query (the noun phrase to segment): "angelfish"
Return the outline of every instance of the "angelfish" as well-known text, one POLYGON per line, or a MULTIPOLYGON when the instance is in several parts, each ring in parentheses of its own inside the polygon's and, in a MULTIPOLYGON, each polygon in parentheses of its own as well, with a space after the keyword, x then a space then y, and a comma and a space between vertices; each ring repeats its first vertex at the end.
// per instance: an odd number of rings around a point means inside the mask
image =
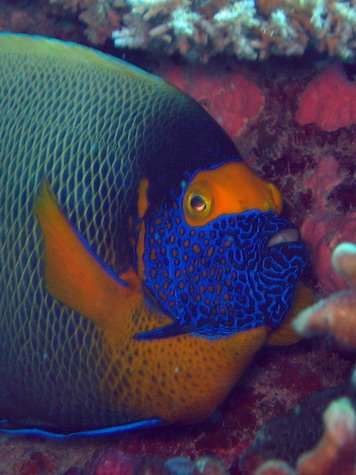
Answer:
POLYGON ((161 79, 117 59, 85 47, 48 38, 23 35, 0 34, 0 212, 1 263, 0 288, 0 416, 11 425, 2 425, 3 430, 14 428, 22 433, 91 435, 165 424, 198 422, 207 419, 228 394, 257 350, 266 342, 287 343, 296 338, 287 321, 300 303, 294 296, 305 264, 305 250, 295 226, 280 216, 282 199, 276 187, 255 175, 242 160, 229 136, 196 102, 161 79))

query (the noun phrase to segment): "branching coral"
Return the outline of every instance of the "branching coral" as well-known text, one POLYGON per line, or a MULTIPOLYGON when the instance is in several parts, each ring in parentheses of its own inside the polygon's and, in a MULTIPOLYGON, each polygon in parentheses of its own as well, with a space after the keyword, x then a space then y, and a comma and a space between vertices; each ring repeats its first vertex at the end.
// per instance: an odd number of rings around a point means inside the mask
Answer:
POLYGON ((322 300, 313 306, 303 311, 293 323, 296 330, 302 335, 307 336, 314 334, 319 334, 330 333, 343 345, 352 348, 356 348, 356 244, 348 243, 342 243, 335 248, 332 255, 332 263, 335 270, 351 286, 348 291, 336 293, 327 299, 322 300))
POLYGON ((79 19, 87 26, 85 32, 90 42, 94 44, 101 44, 110 37, 113 30, 121 27, 122 9, 127 8, 126 2, 118 0, 48 0, 50 4, 57 4, 61 5, 67 10, 79 15, 79 19))
POLYGON ((327 51, 332 55, 337 55, 347 60, 352 60, 355 54, 353 49, 356 45, 356 15, 350 2, 339 2, 327 0, 309 0, 269 2, 249 0, 231 2, 212 0, 126 0, 132 8, 130 13, 124 15, 123 22, 126 27, 113 33, 115 45, 119 47, 132 45, 132 37, 138 34, 137 22, 141 23, 141 30, 146 31, 145 39, 140 38, 140 47, 148 49, 160 47, 170 54, 178 50, 182 55, 194 60, 208 61, 209 57, 221 52, 235 55, 239 58, 256 59, 264 59, 271 54, 288 55, 301 55, 309 44, 321 51, 327 51))
POLYGON ((255 473, 255 475, 331 475, 338 473, 345 475, 354 475, 356 468, 356 413, 349 399, 347 398, 340 398, 329 405, 323 416, 324 426, 324 433, 319 443, 315 448, 299 457, 295 472, 287 463, 280 461, 269 461, 260 466, 255 473))
POLYGON ((58 3, 79 13, 79 18, 88 26, 87 33, 91 43, 101 43, 112 34, 116 47, 137 48, 160 51, 170 54, 177 51, 189 60, 206 62, 211 57, 219 53, 225 53, 248 59, 263 59, 272 54, 283 55, 302 55, 308 46, 351 61, 355 58, 356 38, 356 1, 316 0, 239 0, 235 1, 221 0, 49 0, 50 3, 58 3))
MULTIPOLYGON (((293 409, 287 411, 283 416, 268 423, 260 429, 253 443, 242 455, 239 467, 244 475, 253 475, 259 466, 258 475, 278 474, 285 475, 289 474, 298 475, 331 475, 337 472, 334 464, 340 463, 343 458, 353 467, 356 461, 355 445, 356 441, 356 396, 355 377, 352 381, 315 393, 304 399, 293 409), (292 467, 297 467, 297 473, 292 467), (312 466, 314 471, 309 471, 312 466)), ((354 472, 346 471, 340 473, 350 475, 354 472)))
POLYGON ((302 475, 324 475, 336 473, 351 474, 355 472, 356 466, 356 453, 355 449, 356 443, 356 413, 349 399, 347 398, 341 398, 331 403, 325 412, 323 417, 325 428, 323 436, 316 448, 300 457, 297 464, 297 470, 302 475))

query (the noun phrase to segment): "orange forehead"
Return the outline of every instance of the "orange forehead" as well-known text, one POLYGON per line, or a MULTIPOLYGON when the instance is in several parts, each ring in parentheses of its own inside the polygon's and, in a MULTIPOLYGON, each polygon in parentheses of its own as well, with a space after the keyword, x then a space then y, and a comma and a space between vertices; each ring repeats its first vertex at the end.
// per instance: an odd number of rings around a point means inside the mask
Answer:
POLYGON ((184 205, 184 212, 186 220, 191 226, 201 226, 221 215, 241 213, 248 210, 257 209, 264 211, 272 210, 278 213, 282 211, 282 198, 277 188, 272 184, 267 182, 259 177, 243 162, 230 162, 212 170, 206 170, 198 172, 189 185, 186 191, 183 199, 184 205), (207 201, 208 205, 206 212, 201 214, 192 212, 189 208, 189 201, 193 195, 198 195, 203 197, 207 201))

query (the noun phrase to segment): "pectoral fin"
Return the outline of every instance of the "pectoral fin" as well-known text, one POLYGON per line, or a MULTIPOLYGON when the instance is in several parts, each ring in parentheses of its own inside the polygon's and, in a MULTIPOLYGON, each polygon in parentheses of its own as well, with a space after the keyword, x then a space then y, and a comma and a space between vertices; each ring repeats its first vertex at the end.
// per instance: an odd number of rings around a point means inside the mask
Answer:
POLYGON ((116 311, 120 308, 119 316, 122 320, 125 315, 125 302, 135 286, 132 277, 130 283, 115 276, 99 258, 92 251, 88 245, 71 224, 57 204, 55 196, 48 183, 44 182, 40 194, 36 199, 34 208, 44 236, 44 259, 45 263, 44 276, 47 290, 54 297, 63 303, 107 330, 118 325, 116 311))

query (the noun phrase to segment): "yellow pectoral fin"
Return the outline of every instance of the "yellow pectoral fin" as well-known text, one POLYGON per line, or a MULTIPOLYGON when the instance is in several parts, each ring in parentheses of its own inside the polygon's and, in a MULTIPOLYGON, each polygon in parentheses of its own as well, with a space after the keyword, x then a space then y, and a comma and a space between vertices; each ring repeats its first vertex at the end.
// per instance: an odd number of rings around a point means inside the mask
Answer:
POLYGON ((312 291, 301 282, 299 282, 297 288, 296 295, 292 306, 288 314, 279 328, 270 334, 267 340, 267 345, 287 345, 295 343, 299 341, 301 337, 294 329, 291 325, 292 322, 299 313, 307 307, 311 305, 316 301, 312 291))
POLYGON ((57 204, 55 196, 48 183, 44 182, 40 195, 35 199, 35 212, 38 218, 44 237, 45 282, 48 291, 51 295, 77 312, 91 320, 106 330, 110 330, 113 326, 117 329, 117 312, 120 308, 120 320, 125 318, 125 303, 128 297, 137 286, 133 271, 127 282, 115 277, 93 253, 65 216, 57 204))

